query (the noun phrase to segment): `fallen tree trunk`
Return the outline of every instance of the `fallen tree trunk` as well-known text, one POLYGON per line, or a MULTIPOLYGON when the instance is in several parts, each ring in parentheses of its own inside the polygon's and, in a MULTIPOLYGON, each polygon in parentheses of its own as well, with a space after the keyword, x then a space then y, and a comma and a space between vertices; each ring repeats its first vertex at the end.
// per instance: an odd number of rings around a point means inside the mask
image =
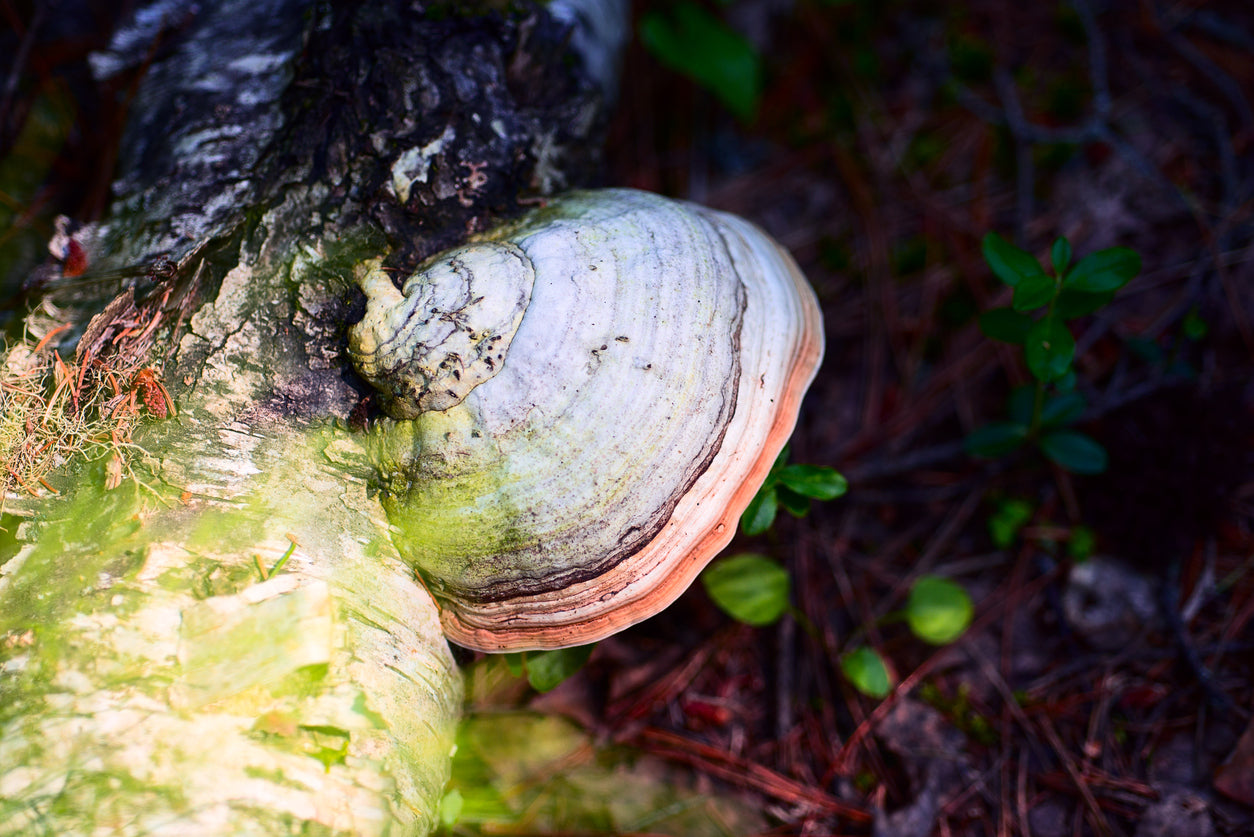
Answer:
MULTIPOLYGON (((344 359, 345 331, 362 302, 351 282, 354 263, 386 252, 388 265, 403 269, 541 195, 594 178, 606 90, 569 56, 572 42, 605 57, 615 22, 621 3, 599 18, 538 8, 473 14, 432 3, 426 16, 389 1, 325 7, 302 0, 251 0, 203 5, 155 2, 115 35, 111 52, 96 57, 98 75, 144 70, 124 145, 111 215, 58 243, 66 264, 47 268, 52 289, 71 271, 112 291, 94 300, 59 290, 41 316, 73 323, 60 347, 78 374, 102 381, 117 358, 158 369, 179 411, 135 430, 134 480, 118 486, 115 460, 79 464, 51 478, 61 495, 10 499, 9 510, 25 517, 0 561, 0 834, 274 834, 312 827, 351 834, 426 833, 434 827, 461 699, 460 679, 430 599, 392 546, 367 455, 369 394, 344 359)), ((136 376, 128 404, 161 399, 136 376)))

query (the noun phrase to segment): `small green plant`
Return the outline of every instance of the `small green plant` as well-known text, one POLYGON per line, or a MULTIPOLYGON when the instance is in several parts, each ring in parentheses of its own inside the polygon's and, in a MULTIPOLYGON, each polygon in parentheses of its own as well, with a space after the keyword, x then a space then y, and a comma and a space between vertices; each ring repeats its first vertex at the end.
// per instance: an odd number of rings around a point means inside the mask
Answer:
POLYGON ((1072 528, 1067 543, 1067 554, 1073 561, 1080 562, 1087 561, 1093 554, 1097 546, 1096 534, 1090 527, 1080 525, 1072 528))
POLYGON ((682 0, 661 11, 650 11, 640 19, 639 34, 643 45, 665 65, 690 78, 713 93, 742 121, 751 122, 756 117, 762 88, 761 56, 749 41, 703 7, 690 0, 682 0))
POLYGON ((919 699, 941 712, 960 730, 976 741, 986 746, 992 746, 998 742, 998 734, 986 712, 982 711, 973 698, 970 683, 964 682, 958 685, 957 693, 953 695, 948 694, 932 682, 920 683, 917 693, 919 699))
POLYGON ((788 608, 790 593, 790 577, 788 571, 778 563, 762 555, 746 553, 721 559, 702 573, 701 578, 705 590, 717 606, 734 619, 753 626, 766 626, 778 620, 788 608))
POLYGON ((881 699, 887 696, 893 688, 894 681, 882 656, 877 652, 866 646, 858 646, 841 656, 840 665, 843 674, 857 690, 872 698, 881 699))
POLYGON ((464 796, 459 789, 453 788, 447 792, 441 800, 439 810, 440 822, 446 829, 455 825, 461 817, 465 804, 464 796))
POLYGON ((555 688, 583 667, 595 647, 595 643, 586 645, 545 651, 516 652, 504 655, 509 670, 514 677, 521 677, 525 674, 530 685, 539 692, 548 692, 555 688))
POLYGON ((949 579, 932 575, 925 575, 918 578, 911 590, 905 610, 905 616, 911 630, 919 639, 934 645, 943 645, 954 641, 965 632, 973 617, 973 603, 964 588, 949 579))
MULTIPOLYGON (((702 583, 714 602, 734 619, 755 626, 774 624, 789 607, 790 578, 785 568, 762 555, 739 554, 720 560, 702 573, 702 583)), ((771 526, 780 504, 797 517, 807 514, 811 499, 828 500, 843 495, 848 488, 845 479, 832 468, 797 464, 786 465, 789 451, 786 446, 776 460, 763 485, 742 517, 741 524, 746 534, 760 534, 771 526)), ((504 656, 513 676, 526 676, 531 686, 541 692, 550 691, 581 668, 591 654, 593 644, 580 647, 539 652, 510 653, 504 656)))
POLYGON ((1182 332, 1187 339, 1193 341, 1198 341, 1204 339, 1209 332, 1209 324, 1203 319, 1195 306, 1188 311, 1182 323, 1182 332))
MULTIPOLYGON (((970 597, 960 585, 948 579, 933 575, 922 575, 914 582, 903 611, 889 615, 886 620, 904 619, 916 637, 930 644, 943 645, 954 641, 966 631, 971 622, 974 610, 970 597)), ((842 672, 854 687, 864 694, 877 699, 885 697, 891 690, 893 682, 887 663, 877 651, 866 646, 855 646, 842 656, 840 662, 842 672)))
MULTIPOLYGON (((1088 526, 1057 524, 1047 518, 1039 521, 1037 531, 1028 533, 1030 542, 1044 553, 1051 556, 1058 556, 1060 545, 1065 544, 1067 557, 1076 562, 1087 560, 1096 549, 1096 533, 1088 526)), ((1025 527, 1037 516, 1039 510, 1033 503, 1023 498, 1011 497, 1001 497, 994 500, 994 508, 986 521, 990 538, 996 547, 1003 550, 1010 549, 1024 532, 1025 527)))
POLYGON ((1109 303, 1117 291, 1141 271, 1141 256, 1127 248, 1110 248, 1093 253, 1073 265, 1071 246, 1066 238, 1059 237, 1051 247, 1052 276, 1033 256, 991 232, 982 241, 983 256, 996 276, 1014 290, 1011 306, 989 310, 980 316, 980 328, 987 337, 1023 347, 1025 363, 1036 381, 1032 386, 1017 389, 1010 395, 1008 420, 990 423, 976 430, 965 441, 966 450, 974 456, 1000 458, 1027 443, 1035 444, 1046 457, 1068 471, 1089 475, 1106 470, 1107 452, 1096 440, 1069 427, 1082 416, 1088 404, 1075 388, 1076 378, 1073 366, 1076 344, 1066 321, 1090 314, 1109 303))
POLYGON ((745 535, 759 535, 773 526, 780 505, 795 517, 801 517, 808 513, 811 500, 832 500, 847 493, 848 485, 844 477, 832 467, 797 464, 786 464, 790 451, 786 446, 776 460, 763 484, 741 517, 741 528, 745 535))
POLYGON ((995 510, 988 518, 987 525, 991 540, 1000 549, 1008 549, 1012 546, 1020 531, 1032 518, 1035 513, 1035 509, 1032 503, 1022 498, 1005 498, 997 501, 995 510))

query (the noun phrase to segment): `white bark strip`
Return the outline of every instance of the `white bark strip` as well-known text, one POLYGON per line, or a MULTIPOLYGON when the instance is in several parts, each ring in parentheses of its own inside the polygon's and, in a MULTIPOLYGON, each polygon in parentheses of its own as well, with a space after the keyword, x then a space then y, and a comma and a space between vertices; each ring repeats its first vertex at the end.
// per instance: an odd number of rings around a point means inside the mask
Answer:
MULTIPOLYGON (((360 438, 339 423, 360 400, 341 352, 355 294, 348 281, 368 230, 410 255, 456 239, 526 189, 533 175, 578 180, 595 166, 597 98, 563 60, 563 31, 545 17, 527 24, 532 61, 524 60, 521 15, 425 20, 411 3, 312 4, 306 0, 226 0, 214 4, 160 0, 137 10, 135 23, 97 63, 101 75, 152 58, 132 107, 110 219, 79 232, 91 271, 152 266, 159 255, 179 265, 171 307, 187 292, 187 310, 164 312, 184 325, 164 372, 179 413, 136 436, 148 454, 159 499, 128 484, 107 493, 103 465, 85 464, 56 478, 59 498, 10 500, 8 510, 29 515, 15 544, 0 543, 0 835, 266 835, 292 833, 427 834, 434 826, 461 702, 461 683, 430 599, 395 552, 360 438), (383 152, 449 134, 450 142, 432 162, 430 182, 411 182, 406 203, 387 198, 390 163, 383 152), (543 137, 565 142, 560 154, 516 164, 543 137), (503 90, 549 89, 559 94, 521 103, 503 90)), ((80 328, 109 301, 73 316, 80 328)))
MULTIPOLYGON (((0 585, 0 645, 3 734, 0 738, 0 834, 274 834, 311 823, 354 834, 424 833, 432 828, 460 704, 460 683, 429 599, 394 553, 383 531, 381 513, 351 469, 360 453, 346 433, 324 430, 276 434, 245 455, 254 473, 217 498, 195 497, 162 509, 154 500, 102 493, 87 471, 73 498, 55 505, 33 548, 5 566, 0 585), (259 567, 272 568, 288 553, 280 572, 263 583, 259 567)), ((177 434, 195 450, 195 433, 177 434)))

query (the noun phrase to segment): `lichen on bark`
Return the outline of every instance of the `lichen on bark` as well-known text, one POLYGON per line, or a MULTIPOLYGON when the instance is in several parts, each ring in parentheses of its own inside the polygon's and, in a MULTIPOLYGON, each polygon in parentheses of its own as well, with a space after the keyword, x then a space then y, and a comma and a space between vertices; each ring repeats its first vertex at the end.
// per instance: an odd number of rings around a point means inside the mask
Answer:
POLYGON ((179 440, 180 459, 197 464, 226 458, 233 465, 183 473, 182 483, 200 485, 194 496, 165 498, 169 506, 125 488, 105 493, 97 480, 80 475, 74 495, 51 506, 0 585, 3 731, 0 741, 4 833, 84 833, 106 825, 119 833, 270 833, 274 826, 310 821, 347 833, 386 833, 389 822, 420 833, 432 827, 431 803, 440 795, 461 691, 456 668, 442 640, 434 607, 386 540, 359 463, 365 460, 349 433, 332 425, 299 433, 250 431, 244 444, 223 445, 188 426, 166 429, 163 446, 179 440), (280 573, 261 580, 286 555, 280 573))
MULTIPOLYGON (((78 463, 52 480, 62 496, 10 500, 9 511, 23 516, 15 551, 0 557, 0 834, 273 834, 295 829, 357 834, 424 833, 433 828, 460 705, 460 679, 430 599, 394 549, 361 436, 346 421, 368 391, 344 360, 345 329, 361 312, 351 264, 387 252, 393 266, 406 266, 519 208, 518 198, 560 183, 585 184, 597 168, 602 92, 566 58, 566 26, 525 3, 475 16, 421 17, 407 4, 248 0, 195 4, 159 1, 143 9, 97 61, 101 75, 147 59, 160 26, 160 47, 135 98, 109 218, 75 233, 89 263, 86 278, 128 275, 141 301, 170 290, 167 317, 152 359, 178 404, 179 414, 135 431, 150 472, 148 489, 129 483, 107 492, 101 463, 78 463), (405 151, 425 148, 426 180, 405 151), (396 190, 398 163, 407 181, 403 198, 396 190)), ((76 327, 66 332, 65 353, 113 293, 97 298, 59 298, 76 327)))

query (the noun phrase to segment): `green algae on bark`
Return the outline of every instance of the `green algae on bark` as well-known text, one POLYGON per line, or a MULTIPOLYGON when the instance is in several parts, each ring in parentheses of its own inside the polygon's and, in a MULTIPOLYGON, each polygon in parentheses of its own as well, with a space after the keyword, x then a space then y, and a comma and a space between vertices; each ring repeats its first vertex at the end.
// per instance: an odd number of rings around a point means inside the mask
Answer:
MULTIPOLYGON (((350 463, 365 460, 352 436, 331 426, 258 434, 238 465, 251 475, 218 497, 196 496, 168 506, 128 490, 104 492, 85 468, 72 495, 46 502, 23 534, 33 537, 0 571, 0 834, 85 833, 104 827, 117 834, 178 833, 268 834, 297 827, 358 834, 424 833, 433 828, 435 807, 443 788, 461 696, 460 678, 439 631, 435 607, 388 542, 382 513, 350 463), (257 566, 272 567, 291 549, 281 571, 263 582, 257 566)), ((182 429, 184 462, 193 463, 211 440, 190 420, 182 429)))

